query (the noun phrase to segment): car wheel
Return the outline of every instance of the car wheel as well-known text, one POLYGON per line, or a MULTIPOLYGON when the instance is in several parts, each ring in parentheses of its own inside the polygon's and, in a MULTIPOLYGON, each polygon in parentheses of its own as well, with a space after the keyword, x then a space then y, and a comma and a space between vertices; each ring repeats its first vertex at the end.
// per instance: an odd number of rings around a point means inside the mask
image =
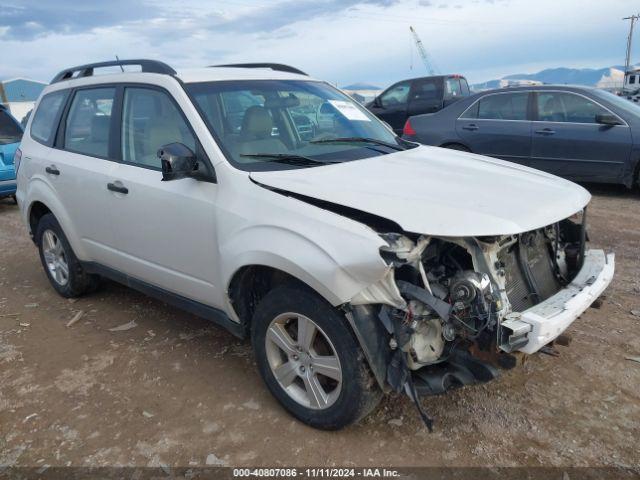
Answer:
POLYGON ((460 144, 447 144, 449 145, 444 145, 443 148, 466 152, 471 152, 471 150, 465 146, 460 144))
POLYGON ((56 218, 51 214, 46 214, 40 220, 37 227, 35 239, 39 249, 40 257, 43 267, 52 286, 61 296, 69 298, 76 297, 94 290, 98 287, 99 277, 85 272, 70 245, 56 218))
POLYGON ((18 203, 16 195, 12 195, 11 198, 12 198, 15 205, 19 204, 18 203))
POLYGON ((365 360, 364 355, 343 315, 315 293, 297 286, 280 286, 268 293, 259 304, 254 314, 252 326, 252 343, 260 373, 269 390, 290 413, 304 423, 317 428, 331 430, 339 429, 361 419, 373 410, 380 400, 382 393, 371 373, 365 360))

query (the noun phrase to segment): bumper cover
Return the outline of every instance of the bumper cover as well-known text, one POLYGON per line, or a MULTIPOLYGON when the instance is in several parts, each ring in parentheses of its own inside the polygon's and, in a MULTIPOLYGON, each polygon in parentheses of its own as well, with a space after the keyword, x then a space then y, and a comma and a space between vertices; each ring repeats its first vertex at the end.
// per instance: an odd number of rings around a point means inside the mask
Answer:
POLYGON ((548 299, 522 312, 515 312, 507 315, 501 324, 502 330, 508 332, 506 342, 501 348, 507 351, 518 350, 528 354, 532 354, 556 338, 600 296, 610 283, 613 277, 615 266, 615 259, 614 254, 605 254, 603 250, 590 250, 585 253, 585 260, 582 268, 570 284, 548 299))

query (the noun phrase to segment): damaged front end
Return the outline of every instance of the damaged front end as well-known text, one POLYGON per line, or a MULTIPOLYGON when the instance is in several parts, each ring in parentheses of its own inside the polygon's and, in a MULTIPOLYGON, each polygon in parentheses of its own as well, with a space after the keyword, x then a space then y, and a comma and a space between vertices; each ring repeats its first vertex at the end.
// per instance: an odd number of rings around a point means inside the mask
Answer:
POLYGON ((514 235, 456 238, 394 233, 380 234, 387 244, 379 252, 389 267, 385 276, 353 298, 348 307, 348 316, 361 338, 374 373, 380 383, 398 392, 404 390, 414 399, 425 422, 431 429, 431 421, 421 408, 416 396, 441 394, 452 388, 488 381, 496 377, 500 368, 514 368, 522 359, 525 353, 532 353, 555 339, 595 298, 608 284, 613 272, 613 255, 603 257, 610 264, 606 270, 596 268, 601 256, 595 251, 597 259, 590 259, 590 267, 584 265, 589 253, 585 250, 586 234, 586 209, 578 215, 540 229, 514 235), (558 327, 553 309, 566 310, 565 296, 572 291, 583 297, 582 311, 577 308, 568 315, 569 322, 558 327), (534 337, 536 319, 551 332, 547 337, 534 337), (586 271, 596 278, 575 280, 586 271), (541 311, 532 316, 527 313, 537 308, 541 311), (596 281, 600 282, 597 289, 589 289, 596 281), (553 333, 549 326, 560 330, 553 333))

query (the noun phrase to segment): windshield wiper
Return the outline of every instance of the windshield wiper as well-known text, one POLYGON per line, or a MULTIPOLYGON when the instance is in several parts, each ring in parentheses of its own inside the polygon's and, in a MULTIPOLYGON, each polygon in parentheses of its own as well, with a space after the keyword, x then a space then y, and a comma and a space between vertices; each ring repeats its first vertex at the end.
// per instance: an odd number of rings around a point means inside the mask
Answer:
POLYGON ((331 138, 327 139, 311 140, 310 143, 315 144, 347 143, 367 143, 375 145, 382 146, 395 150, 400 151, 405 150, 404 147, 399 145, 372 138, 362 137, 341 137, 339 138, 331 138))
POLYGON ((274 153, 257 153, 255 154, 241 154, 240 157, 260 158, 271 159, 275 162, 299 166, 316 166, 334 163, 339 163, 341 162, 319 160, 309 157, 294 154, 274 153))

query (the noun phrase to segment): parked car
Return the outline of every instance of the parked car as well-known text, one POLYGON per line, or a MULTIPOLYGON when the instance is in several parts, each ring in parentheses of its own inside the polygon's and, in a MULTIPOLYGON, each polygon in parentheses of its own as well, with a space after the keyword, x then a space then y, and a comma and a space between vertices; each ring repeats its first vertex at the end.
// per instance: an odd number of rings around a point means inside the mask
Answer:
POLYGON ((466 78, 460 75, 441 75, 403 80, 392 85, 375 98, 372 102, 366 105, 369 110, 392 127, 397 134, 401 135, 407 118, 416 115, 436 112, 453 103, 470 95, 469 87, 466 78))
POLYGON ((614 272, 614 255, 586 248, 585 210, 591 195, 581 187, 554 176, 498 160, 412 144, 397 137, 375 116, 327 83, 288 71, 226 67, 177 72, 165 64, 147 59, 80 66, 62 71, 44 91, 29 122, 17 157, 18 197, 22 217, 39 251, 41 262, 52 287, 63 297, 76 297, 96 289, 102 275, 220 324, 239 337, 251 339, 258 368, 269 390, 293 416, 314 427, 336 429, 362 418, 375 407, 384 391, 406 391, 412 399, 495 378, 499 368, 514 368, 519 357, 512 352, 534 353, 555 340, 606 289, 614 272), (142 71, 95 75, 103 66, 138 64, 142 71), (323 104, 332 105, 333 120, 319 127, 314 112, 323 104), (302 131, 292 118, 305 114, 313 126, 302 131), (240 103, 229 100, 249 93, 256 101, 240 103))
POLYGON ((412 117, 405 126, 404 137, 427 145, 441 146, 499 158, 538 169, 576 181, 618 183, 631 187, 638 182, 640 154, 640 106, 601 89, 576 86, 528 86, 482 92, 434 114, 412 117))
POLYGON ((15 200, 16 184, 16 178, 14 166, 14 156, 22 137, 22 129, 19 124, 13 117, 7 108, 0 104, 0 198, 5 197, 13 197, 15 200))

